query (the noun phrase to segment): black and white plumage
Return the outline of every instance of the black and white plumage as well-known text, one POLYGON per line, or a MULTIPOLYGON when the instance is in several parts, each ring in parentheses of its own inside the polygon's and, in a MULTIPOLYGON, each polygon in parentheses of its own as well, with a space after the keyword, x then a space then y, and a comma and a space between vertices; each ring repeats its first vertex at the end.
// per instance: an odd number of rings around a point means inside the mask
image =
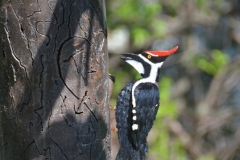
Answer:
POLYGON ((171 50, 167 51, 146 51, 138 55, 134 54, 123 54, 122 59, 133 66, 137 71, 141 74, 142 78, 138 80, 128 83, 121 91, 118 96, 116 110, 116 117, 118 133, 118 137, 120 145, 120 148, 116 160, 145 160, 146 154, 148 147, 146 139, 156 117, 159 105, 159 90, 157 84, 159 80, 160 69, 163 63, 168 56, 176 51, 179 47, 176 47, 171 50))

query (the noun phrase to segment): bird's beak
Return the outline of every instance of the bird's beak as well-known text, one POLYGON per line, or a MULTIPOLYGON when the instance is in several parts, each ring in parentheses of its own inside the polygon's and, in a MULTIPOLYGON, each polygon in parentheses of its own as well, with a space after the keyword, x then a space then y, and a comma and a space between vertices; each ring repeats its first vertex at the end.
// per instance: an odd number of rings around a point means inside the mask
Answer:
POLYGON ((137 59, 138 55, 136 54, 128 53, 124 53, 120 55, 122 55, 120 58, 125 61, 129 60, 133 60, 137 59))
POLYGON ((144 72, 144 68, 141 62, 141 59, 138 54, 126 53, 120 55, 122 55, 120 58, 131 65, 141 74, 145 73, 144 72))

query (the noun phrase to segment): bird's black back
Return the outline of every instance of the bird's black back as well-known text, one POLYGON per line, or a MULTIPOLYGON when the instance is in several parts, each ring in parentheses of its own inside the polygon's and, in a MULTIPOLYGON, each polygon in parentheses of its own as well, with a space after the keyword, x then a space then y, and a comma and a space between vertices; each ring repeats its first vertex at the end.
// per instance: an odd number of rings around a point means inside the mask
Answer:
POLYGON ((136 115, 138 119, 134 122, 133 119, 133 115, 132 111, 133 107, 132 102, 132 91, 133 85, 138 81, 134 81, 129 83, 123 88, 118 97, 117 102, 116 113, 116 117, 118 132, 118 137, 120 144, 120 148, 118 153, 117 160, 136 160, 140 159, 143 160, 145 159, 145 155, 147 151, 147 144, 146 140, 148 133, 152 127, 153 123, 155 119, 159 104, 159 92, 158 88, 155 84, 151 83, 141 83, 136 87, 134 91, 134 95, 136 100, 136 106, 135 108, 137 111, 136 115), (138 130, 133 131, 132 128, 133 123, 136 123, 137 122, 139 126, 138 130))

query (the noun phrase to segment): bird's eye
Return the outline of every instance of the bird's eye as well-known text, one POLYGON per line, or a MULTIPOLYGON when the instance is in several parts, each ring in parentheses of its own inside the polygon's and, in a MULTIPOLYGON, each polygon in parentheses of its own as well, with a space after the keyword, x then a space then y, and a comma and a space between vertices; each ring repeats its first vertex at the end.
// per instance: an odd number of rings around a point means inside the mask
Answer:
POLYGON ((147 58, 150 59, 151 57, 151 55, 148 55, 147 58))

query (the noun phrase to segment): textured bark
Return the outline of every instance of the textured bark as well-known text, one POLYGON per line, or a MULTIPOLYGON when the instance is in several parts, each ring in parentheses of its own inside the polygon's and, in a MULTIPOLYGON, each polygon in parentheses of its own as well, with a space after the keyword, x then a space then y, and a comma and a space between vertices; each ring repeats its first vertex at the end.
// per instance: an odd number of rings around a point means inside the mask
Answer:
POLYGON ((107 60, 105 12, 105 6, 104 1, 98 0, 2 0, 0 14, 1 21, 0 32, 1 39, 0 56, 0 159, 9 160, 54 159, 58 160, 73 159, 84 159, 88 160, 105 159, 110 159, 109 106, 109 101, 107 60))

